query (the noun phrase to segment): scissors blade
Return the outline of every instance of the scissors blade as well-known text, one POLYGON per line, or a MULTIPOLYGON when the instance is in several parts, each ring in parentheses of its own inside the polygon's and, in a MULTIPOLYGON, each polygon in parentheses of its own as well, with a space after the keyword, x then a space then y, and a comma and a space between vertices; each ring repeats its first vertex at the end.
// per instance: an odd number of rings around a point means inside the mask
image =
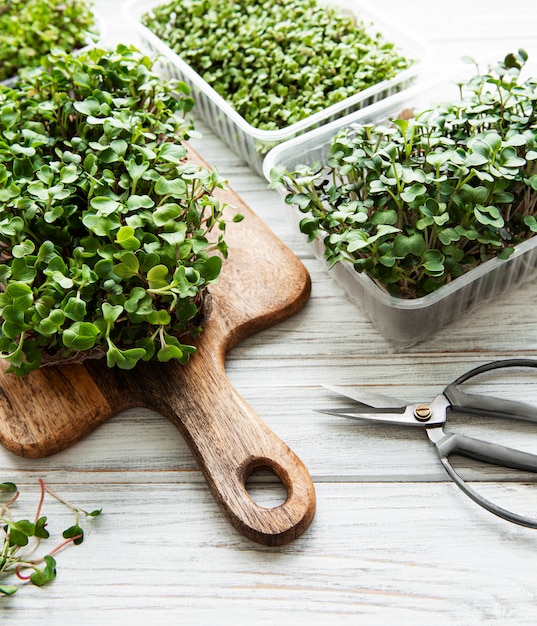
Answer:
POLYGON ((407 406, 401 411, 396 411, 388 409, 366 409, 362 410, 354 408, 322 409, 317 411, 321 413, 356 420, 362 420, 387 424, 426 427, 425 423, 419 421, 415 418, 413 406, 407 406))
MULTIPOLYGON (((351 399, 355 399, 355 406, 342 408, 322 409, 317 412, 357 420, 366 420, 390 424, 416 426, 427 428, 443 425, 446 419, 446 411, 450 404, 449 400, 442 394, 433 399, 431 403, 410 404, 402 406, 388 406, 382 404, 382 400, 396 404, 395 399, 367 391, 363 393, 358 390, 353 390, 351 399)), ((343 389, 343 395, 348 396, 346 388, 331 387, 329 388, 339 393, 339 389, 343 389)))
POLYGON ((340 386, 324 385, 325 388, 365 406, 382 409, 400 409, 402 412, 405 408, 407 403, 399 399, 360 388, 340 386))

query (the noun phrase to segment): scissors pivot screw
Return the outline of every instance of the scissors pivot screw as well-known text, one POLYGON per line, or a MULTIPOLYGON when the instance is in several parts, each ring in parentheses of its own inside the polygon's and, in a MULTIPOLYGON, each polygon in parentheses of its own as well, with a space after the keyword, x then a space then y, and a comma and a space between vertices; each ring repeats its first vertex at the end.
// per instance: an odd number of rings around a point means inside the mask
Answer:
POLYGON ((431 407, 427 404, 418 404, 414 409, 414 416, 417 420, 422 422, 427 421, 432 417, 432 412, 431 407))

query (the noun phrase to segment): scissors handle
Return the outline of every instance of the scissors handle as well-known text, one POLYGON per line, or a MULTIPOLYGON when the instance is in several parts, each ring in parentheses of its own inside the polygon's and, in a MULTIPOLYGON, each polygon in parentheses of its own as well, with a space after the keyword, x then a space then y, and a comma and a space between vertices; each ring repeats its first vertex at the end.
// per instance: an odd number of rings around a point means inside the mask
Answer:
POLYGON ((537 455, 508 447, 502 445, 484 441, 460 434, 454 434, 450 433, 445 435, 441 440, 435 443, 438 452, 441 457, 448 457, 453 454, 458 454, 462 456, 493 465, 537 473, 537 455))
POLYGON ((495 397, 466 393, 460 388, 461 384, 480 374, 493 370, 520 367, 537 368, 537 360, 523 359, 510 359, 489 363, 470 370, 446 387, 444 394, 450 402, 452 410, 491 417, 514 419, 522 421, 537 422, 537 407, 524 403, 495 397))
POLYGON ((449 475, 461 490, 475 502, 490 512, 508 521, 530 528, 537 529, 537 520, 505 509, 492 502, 477 492, 458 474, 449 461, 449 455, 456 454, 494 465, 525 471, 537 472, 537 455, 514 449, 497 444, 476 439, 460 434, 446 434, 439 440, 432 439, 441 462, 449 475))

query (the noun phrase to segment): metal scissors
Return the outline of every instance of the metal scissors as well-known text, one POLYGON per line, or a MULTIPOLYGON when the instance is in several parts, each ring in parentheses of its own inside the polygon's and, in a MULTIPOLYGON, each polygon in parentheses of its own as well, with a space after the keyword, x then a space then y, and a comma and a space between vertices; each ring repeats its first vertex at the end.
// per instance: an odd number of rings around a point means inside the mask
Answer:
POLYGON ((507 510, 486 499, 465 482, 449 461, 449 457, 455 454, 498 466, 537 473, 537 455, 460 434, 446 433, 443 429, 450 411, 484 416, 533 422, 537 423, 537 407, 521 402, 489 396, 467 393, 461 389, 461 385, 479 374, 499 369, 521 367, 537 368, 537 360, 519 359, 510 359, 489 363, 470 370, 450 384, 430 402, 401 406, 401 402, 387 396, 373 393, 366 390, 349 390, 345 387, 325 387, 355 401, 355 405, 349 408, 342 408, 320 411, 329 414, 354 419, 412 426, 424 429, 435 448, 440 461, 450 477, 465 494, 488 511, 508 521, 531 528, 537 528, 537 520, 507 510))

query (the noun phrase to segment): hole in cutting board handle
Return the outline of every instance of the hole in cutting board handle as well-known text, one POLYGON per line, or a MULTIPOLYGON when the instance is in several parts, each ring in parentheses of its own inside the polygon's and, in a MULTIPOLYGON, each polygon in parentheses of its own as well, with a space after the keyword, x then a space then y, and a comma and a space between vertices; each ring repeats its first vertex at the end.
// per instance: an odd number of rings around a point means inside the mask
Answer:
POLYGON ((269 509, 282 505, 287 500, 288 494, 288 489, 274 470, 270 467, 266 465, 259 465, 253 467, 249 473, 245 476, 245 487, 251 499, 259 506, 269 509))

